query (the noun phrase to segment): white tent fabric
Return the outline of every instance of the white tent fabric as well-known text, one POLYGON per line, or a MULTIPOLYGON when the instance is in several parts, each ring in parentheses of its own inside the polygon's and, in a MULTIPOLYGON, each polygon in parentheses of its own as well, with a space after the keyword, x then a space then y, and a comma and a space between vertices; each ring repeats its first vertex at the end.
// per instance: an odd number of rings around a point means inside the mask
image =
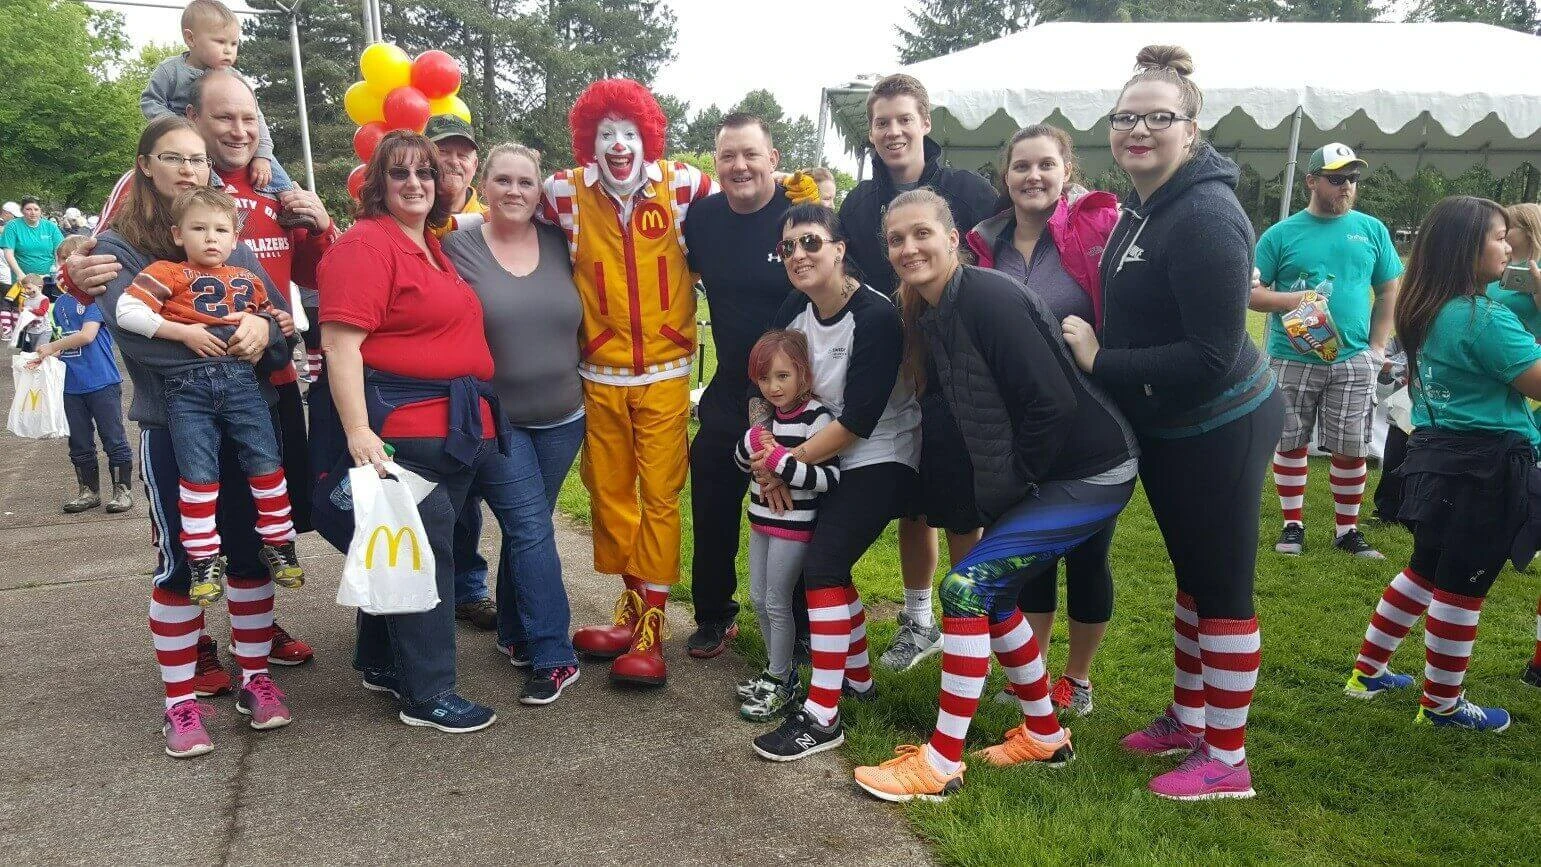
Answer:
MULTIPOLYGON (((1285 167, 1293 115, 1301 109, 1300 158, 1327 141, 1343 141, 1376 166, 1387 165, 1402 175, 1428 165, 1450 174, 1480 163, 1504 175, 1526 162, 1541 162, 1541 38, 1487 25, 1464 23, 1282 23, 1276 22, 1109 24, 1052 22, 966 50, 901 68, 926 84, 933 102, 933 136, 946 148, 950 163, 973 168, 990 165, 1014 129, 1037 122, 1056 123, 1072 131, 1084 169, 1094 173, 1110 165, 1105 118, 1130 75, 1137 50, 1148 44, 1181 44, 1195 57, 1195 78, 1206 98, 1199 125, 1218 148, 1270 177, 1285 167)), ((853 151, 865 141, 867 81, 825 90, 835 127, 853 151)))

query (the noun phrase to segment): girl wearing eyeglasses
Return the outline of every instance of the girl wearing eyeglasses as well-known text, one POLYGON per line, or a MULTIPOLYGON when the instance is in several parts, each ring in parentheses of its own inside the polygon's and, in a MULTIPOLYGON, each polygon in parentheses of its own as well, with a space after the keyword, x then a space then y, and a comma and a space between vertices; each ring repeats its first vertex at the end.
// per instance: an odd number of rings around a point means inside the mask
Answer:
MULTIPOLYGON (((798 205, 785 212, 778 251, 794 289, 773 318, 771 328, 798 329, 807 339, 813 380, 811 389, 836 418, 791 452, 801 464, 821 464, 839 455, 840 485, 823 498, 803 566, 811 631, 812 676, 806 701, 776 729, 753 740, 755 751, 770 761, 790 761, 839 746, 845 740, 838 708, 842 693, 864 701, 874 696, 867 646, 864 609, 852 581, 852 567, 893 518, 900 516, 914 481, 920 446, 920 411, 910 384, 898 375, 904 348, 899 310, 887 296, 846 274, 847 244, 834 211, 820 205, 798 205)), ((770 463, 774 450, 764 447, 751 456, 750 469, 771 511, 789 512, 792 502, 770 463)))
MULTIPOLYGON (((505 417, 491 382, 495 367, 484 333, 482 305, 473 289, 462 279, 430 230, 444 225, 450 215, 437 195, 437 147, 420 134, 397 130, 384 137, 367 166, 354 226, 327 251, 318 272, 327 377, 316 386, 329 387, 346 448, 317 493, 318 520, 337 499, 330 493, 351 466, 373 465, 384 478, 388 459, 436 483, 417 507, 434 555, 438 605, 426 613, 381 616, 359 613, 354 663, 367 689, 397 697, 401 722, 456 733, 480 730, 495 721, 494 710, 463 698, 456 691, 453 536, 457 516, 479 469, 507 455, 507 438, 500 435, 505 417)), ((327 424, 312 415, 313 443, 327 424)))
POLYGON ((1078 364, 1109 390, 1139 435, 1142 481, 1174 567, 1177 585, 1174 635, 1176 668, 1173 703, 1147 727, 1124 738, 1124 749, 1147 755, 1186 754, 1179 767, 1152 780, 1149 788, 1159 796, 1182 800, 1251 797, 1254 793, 1244 751, 1245 726, 1258 671, 1260 639, 1253 601, 1261 486, 1282 426, 1282 407, 1264 359, 1245 332, 1253 249, 1252 228, 1234 194, 1239 169, 1200 138, 1195 122, 1203 103, 1188 52, 1176 46, 1147 46, 1138 54, 1136 74, 1127 82, 1109 119, 1112 156, 1134 183, 1100 263, 1104 317, 1100 334, 1081 317, 1066 317, 1062 330, 1078 364))

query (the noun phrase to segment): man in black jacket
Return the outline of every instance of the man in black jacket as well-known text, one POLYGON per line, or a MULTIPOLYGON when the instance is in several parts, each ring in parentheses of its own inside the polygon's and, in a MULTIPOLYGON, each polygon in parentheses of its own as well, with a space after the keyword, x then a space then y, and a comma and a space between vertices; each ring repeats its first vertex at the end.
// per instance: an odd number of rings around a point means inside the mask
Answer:
MULTIPOLYGON (((848 255, 861 272, 859 276, 870 286, 895 297, 899 281, 888 260, 881 224, 890 202, 902 192, 927 186, 945 198, 960 233, 968 230, 994 213, 997 194, 989 182, 974 172, 942 165, 941 147, 927 136, 931 129, 929 96, 923 84, 911 76, 896 73, 879 81, 868 96, 869 141, 873 149, 872 177, 858 185, 845 199, 840 210, 841 225, 848 240, 848 255)), ((905 600, 896 639, 879 661, 888 668, 903 671, 941 650, 941 634, 932 612, 931 585, 938 558, 937 535, 922 516, 901 519, 899 532, 905 600)), ((921 396, 926 419, 923 439, 956 441, 957 435, 945 409, 921 396)), ((949 554, 955 562, 977 538, 977 528, 949 526, 949 554)), ((922 475, 927 472, 927 457, 922 457, 922 475)))

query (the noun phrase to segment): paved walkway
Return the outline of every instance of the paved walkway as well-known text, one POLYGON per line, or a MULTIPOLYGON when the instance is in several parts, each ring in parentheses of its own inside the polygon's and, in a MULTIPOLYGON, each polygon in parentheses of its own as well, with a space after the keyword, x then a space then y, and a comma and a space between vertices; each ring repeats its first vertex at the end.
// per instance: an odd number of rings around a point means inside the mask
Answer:
MULTIPOLYGON (((64 516, 57 504, 73 492, 64 441, 24 441, 0 431, 0 851, 7 863, 396 863, 731 864, 746 863, 911 864, 931 861, 898 812, 856 792, 841 757, 831 752, 785 767, 755 758, 748 741, 759 729, 738 720, 732 688, 749 666, 731 655, 703 664, 684 655, 689 612, 673 608, 669 686, 655 691, 620 691, 607 684, 603 664, 585 665, 582 679, 555 705, 530 709, 515 702, 522 677, 496 649, 490 633, 459 631, 462 692, 498 707, 500 720, 485 732, 455 736, 402 726, 390 702, 360 688, 350 667, 352 614, 333 602, 342 557, 311 534, 299 546, 311 579, 301 591, 279 591, 278 612, 287 629, 316 646, 316 662, 274 672, 298 716, 289 728, 268 732, 250 731, 228 697, 213 699, 215 752, 190 762, 164 756, 159 714, 161 692, 146 623, 151 552, 142 490, 126 515, 64 516)), ((614 582, 593 573, 587 534, 564 524, 559 541, 576 624, 609 616, 614 582)), ((209 629, 225 648, 229 624, 221 605, 209 613, 209 629)), ((11 377, 2 376, 0 408, 10 407, 11 377)))

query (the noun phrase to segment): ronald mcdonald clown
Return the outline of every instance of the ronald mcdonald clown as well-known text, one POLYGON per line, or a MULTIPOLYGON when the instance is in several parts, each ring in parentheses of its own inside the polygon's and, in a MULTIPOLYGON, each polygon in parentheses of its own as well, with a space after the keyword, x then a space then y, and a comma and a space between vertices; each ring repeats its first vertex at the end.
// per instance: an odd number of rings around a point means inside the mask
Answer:
POLYGON ((654 686, 666 682, 666 669, 661 651, 667 595, 680 573, 680 521, 678 501, 688 468, 689 373, 696 347, 694 277, 687 263, 682 226, 691 204, 716 191, 716 183, 692 166, 663 160, 666 118, 651 92, 634 81, 616 78, 594 82, 579 96, 569 115, 573 151, 581 165, 545 180, 543 212, 567 234, 574 277, 582 302, 580 373, 583 381, 587 427, 580 468, 591 502, 595 566, 599 572, 622 575, 625 584, 612 625, 583 627, 574 634, 574 648, 590 656, 612 658, 611 679, 654 686))

